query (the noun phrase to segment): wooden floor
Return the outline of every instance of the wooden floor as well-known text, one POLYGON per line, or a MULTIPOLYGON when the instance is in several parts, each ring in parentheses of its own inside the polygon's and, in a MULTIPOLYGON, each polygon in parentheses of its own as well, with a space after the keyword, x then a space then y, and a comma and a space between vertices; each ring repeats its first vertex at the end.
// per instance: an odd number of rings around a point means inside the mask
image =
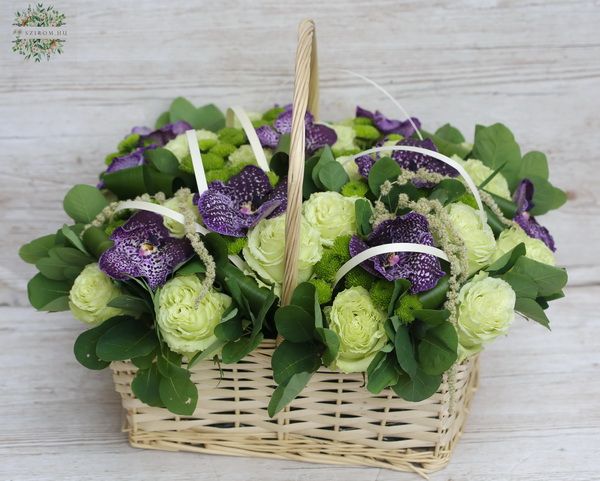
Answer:
POLYGON ((559 263, 569 268, 570 282, 566 297, 551 308, 552 333, 520 319, 508 335, 483 353, 481 382, 464 435, 448 468, 432 479, 459 481, 600 481, 600 188, 599 133, 600 129, 600 4, 596 1, 479 0, 420 2, 412 0, 338 1, 226 0, 222 2, 197 1, 65 0, 53 4, 67 15, 68 38, 62 55, 38 64, 25 62, 10 50, 12 16, 29 2, 6 0, 1 5, 0 46, 0 370, 0 480, 215 480, 266 481, 405 480, 416 476, 383 470, 176 453, 150 452, 131 449, 121 431, 121 409, 108 372, 92 373, 79 366, 72 355, 72 343, 83 327, 67 314, 45 315, 27 308, 26 283, 34 270, 17 259, 18 246, 31 238, 50 232, 67 220, 60 207, 64 193, 73 183, 94 183, 105 156, 133 125, 151 123, 176 95, 186 95, 197 103, 238 104, 255 111, 290 100, 296 22, 307 15, 317 20, 322 81, 322 117, 335 119, 350 115, 356 103, 396 113, 374 89, 334 69, 347 68, 370 76, 385 86, 430 130, 450 121, 471 138, 475 123, 504 122, 512 128, 524 151, 541 150, 548 154, 553 182, 568 191, 570 201, 561 211, 542 218, 557 239, 559 263))

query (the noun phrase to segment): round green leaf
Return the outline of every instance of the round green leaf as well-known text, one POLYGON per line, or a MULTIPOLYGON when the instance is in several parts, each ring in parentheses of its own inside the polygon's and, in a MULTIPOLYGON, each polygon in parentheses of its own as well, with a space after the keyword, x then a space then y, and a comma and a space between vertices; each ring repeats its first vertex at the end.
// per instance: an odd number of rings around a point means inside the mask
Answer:
POLYGON ((63 206, 66 213, 75 221, 86 224, 91 223, 94 219, 108 204, 107 200, 97 188, 88 185, 80 184, 70 189, 63 201, 63 206))
POLYGON ((99 339, 96 350, 98 357, 106 361, 112 361, 125 360, 146 355, 152 352, 157 347, 157 342, 156 333, 141 321, 127 316, 122 316, 122 322, 111 328, 99 339))
POLYGON ((305 342, 313 339, 315 330, 315 325, 313 317, 304 309, 296 305, 288 305, 278 309, 275 314, 275 321, 278 333, 291 342, 305 342))
POLYGON ((160 407, 164 406, 160 396, 160 389, 161 377, 156 364, 154 362, 149 368, 138 370, 135 377, 132 382, 131 387, 134 394, 137 398, 149 406, 160 407))
POLYGON ((428 375, 418 368, 412 379, 407 373, 401 373, 398 381, 392 388, 396 394, 407 401, 414 402, 421 401, 428 398, 434 394, 440 386, 442 378, 442 374, 436 375, 428 375))
POLYGON ((427 330, 418 347, 418 354, 420 366, 425 373, 431 375, 441 374, 451 367, 457 358, 458 337, 454 326, 449 322, 444 322, 434 327, 427 330))
POLYGON ((197 404, 198 398, 198 393, 195 384, 187 377, 176 377, 168 378, 162 377, 159 386, 159 394, 161 400, 169 411, 175 414, 188 416, 193 414, 197 404))
POLYGON ((78 362, 88 369, 97 370, 101 370, 108 366, 110 362, 101 359, 97 356, 96 351, 97 344, 102 335, 124 319, 121 317, 114 317, 104 322, 98 326, 88 330, 79 335, 74 345, 74 353, 78 362))

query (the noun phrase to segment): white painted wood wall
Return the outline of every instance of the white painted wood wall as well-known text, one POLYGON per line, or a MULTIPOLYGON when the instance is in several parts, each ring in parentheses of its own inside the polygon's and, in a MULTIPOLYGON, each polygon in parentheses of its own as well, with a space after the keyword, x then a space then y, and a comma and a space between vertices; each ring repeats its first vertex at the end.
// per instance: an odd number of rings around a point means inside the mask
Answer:
POLYGON ((433 479, 487 481, 528 480, 600 480, 600 321, 598 312, 600 293, 599 159, 600 101, 600 2, 594 1, 477 0, 463 1, 239 1, 54 1, 54 5, 67 15, 68 38, 63 55, 38 64, 25 62, 11 50, 12 15, 29 2, 3 0, 0 10, 0 336, 0 480, 156 479, 257 480, 415 479, 411 476, 375 469, 318 466, 289 462, 137 451, 129 448, 120 430, 120 408, 108 372, 92 373, 77 365, 70 351, 81 326, 66 313, 47 316, 27 308, 26 283, 34 270, 17 259, 17 247, 29 239, 50 232, 67 220, 61 206, 63 195, 73 183, 94 183, 105 156, 134 124, 151 124, 176 95, 185 95, 197 103, 240 104, 253 111, 290 100, 296 23, 307 16, 317 21, 322 82, 322 117, 336 119, 351 114, 357 103, 395 113, 375 90, 333 69, 345 67, 370 76, 390 90, 430 130, 450 121, 471 138, 475 123, 503 122, 513 129, 524 151, 540 149, 549 155, 552 182, 568 191, 570 201, 561 211, 542 218, 557 239, 559 262, 570 269, 569 295, 552 309, 553 333, 521 320, 509 336, 491 347, 483 357, 482 381, 464 437, 449 468, 433 479))

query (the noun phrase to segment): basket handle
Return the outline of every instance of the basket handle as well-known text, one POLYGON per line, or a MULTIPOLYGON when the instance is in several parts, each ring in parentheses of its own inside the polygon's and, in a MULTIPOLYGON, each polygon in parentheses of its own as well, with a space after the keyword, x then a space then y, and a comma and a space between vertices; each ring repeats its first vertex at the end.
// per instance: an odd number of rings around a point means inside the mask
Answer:
POLYGON ((296 57, 291 138, 290 142, 287 196, 287 207, 285 233, 284 275, 282 287, 281 305, 288 305, 297 284, 302 200, 302 189, 304 173, 305 155, 305 115, 308 109, 317 119, 319 96, 317 50, 315 27, 314 20, 306 19, 299 24, 296 57))

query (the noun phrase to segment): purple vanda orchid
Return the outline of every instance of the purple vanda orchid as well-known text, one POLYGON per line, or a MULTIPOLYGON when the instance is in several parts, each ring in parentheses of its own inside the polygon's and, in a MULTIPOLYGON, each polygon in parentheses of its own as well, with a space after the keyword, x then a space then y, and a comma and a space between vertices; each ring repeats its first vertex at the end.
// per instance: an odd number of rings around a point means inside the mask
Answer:
POLYGON ((519 184, 514 192, 513 199, 517 205, 517 210, 513 219, 530 237, 538 239, 545 243, 552 251, 556 251, 554 240, 547 228, 540 225, 535 218, 528 212, 534 208, 533 202, 534 188, 534 184, 528 179, 524 179, 519 184))
MULTIPOLYGON (((122 170, 132 168, 143 165, 146 163, 144 156, 144 151, 155 148, 152 144, 151 146, 139 147, 131 152, 118 157, 114 157, 104 173, 108 174, 122 170)), ((105 187, 104 181, 101 180, 97 186, 100 190, 105 187)))
POLYGON ((274 217, 285 212, 287 205, 287 182, 283 179, 274 189, 270 184, 269 179, 263 170, 258 167, 250 165, 245 167, 240 173, 232 177, 225 183, 218 181, 211 182, 208 186, 208 190, 202 193, 197 200, 198 209, 205 226, 212 231, 228 236, 239 237, 244 237, 248 229, 254 226, 262 219, 268 217, 274 217))
MULTIPOLYGON (((415 172, 420 169, 424 169, 431 172, 454 177, 459 173, 453 168, 441 161, 425 154, 408 151, 390 151, 389 155, 398 163, 401 168, 415 172)), ((418 140, 416 139, 404 139, 395 144, 398 146, 409 146, 422 148, 437 152, 437 148, 431 139, 418 140)), ((369 155, 364 155, 355 159, 359 172, 363 177, 367 178, 376 160, 369 155)), ((417 187, 429 187, 427 183, 416 181, 417 187)))
POLYGON ((146 279, 149 287, 153 290, 163 285, 174 270, 190 258, 194 252, 190 243, 186 238, 181 239, 172 237, 164 225, 162 216, 151 212, 141 211, 132 216, 124 225, 116 228, 110 238, 114 241, 114 245, 103 253, 99 260, 99 267, 107 275, 117 280, 126 280, 133 278, 142 277, 146 279))
MULTIPOLYGON (((395 252, 375 256, 361 263, 361 267, 376 276, 391 281, 398 279, 408 279, 411 283, 410 293, 417 293, 429 290, 436 286, 441 277, 445 274, 441 268, 439 259, 432 255, 420 253, 404 252, 395 252)), ((366 242, 356 235, 351 238, 349 246, 350 255, 354 257, 361 252, 371 247, 392 243, 415 243, 429 246, 433 246, 433 238, 430 232, 427 219, 423 215, 411 212, 391 220, 386 220, 380 223, 367 238, 366 242)))
POLYGON ((421 124, 419 119, 413 117, 409 120, 402 121, 388 118, 384 116, 381 112, 376 110, 374 113, 358 106, 356 108, 356 117, 365 117, 371 119, 378 130, 385 135, 394 133, 399 134, 406 138, 412 136, 415 132, 415 126, 420 130, 421 124))
POLYGON ((140 134, 140 143, 145 145, 152 144, 156 146, 163 146, 171 140, 193 128, 188 122, 182 120, 167 124, 157 129, 153 130, 147 127, 134 127, 132 130, 132 134, 140 134))
MULTIPOLYGON (((320 148, 326 145, 333 145, 337 140, 337 135, 333 129, 323 124, 314 123, 314 116, 308 111, 305 116, 305 138, 306 152, 310 155, 320 148)), ((256 132, 262 146, 266 148, 276 148, 282 135, 291 133, 292 127, 292 110, 291 105, 287 105, 282 113, 275 120, 272 127, 267 125, 257 128, 256 132)))

